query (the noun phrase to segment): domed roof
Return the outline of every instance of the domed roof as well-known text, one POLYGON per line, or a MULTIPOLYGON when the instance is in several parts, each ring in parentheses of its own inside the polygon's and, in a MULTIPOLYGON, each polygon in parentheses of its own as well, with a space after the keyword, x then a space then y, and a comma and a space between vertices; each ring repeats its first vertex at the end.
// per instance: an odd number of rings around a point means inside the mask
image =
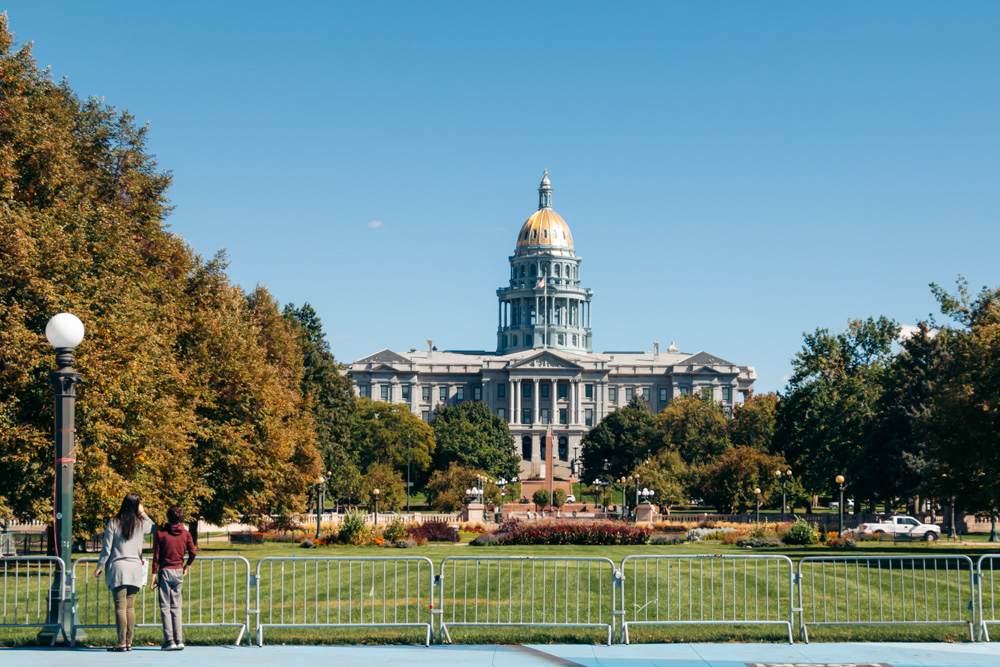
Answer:
POLYGON ((516 256, 533 252, 544 252, 555 255, 575 256, 571 232, 566 222, 551 207, 551 196, 552 190, 546 170, 539 188, 539 209, 523 225, 518 236, 515 252, 516 256))

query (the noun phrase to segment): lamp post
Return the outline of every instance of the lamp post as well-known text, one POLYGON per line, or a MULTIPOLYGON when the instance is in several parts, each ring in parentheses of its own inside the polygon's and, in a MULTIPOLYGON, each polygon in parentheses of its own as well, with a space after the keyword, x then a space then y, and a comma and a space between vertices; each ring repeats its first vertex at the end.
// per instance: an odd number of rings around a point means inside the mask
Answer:
POLYGON ((595 505, 598 507, 602 506, 600 500, 606 500, 604 492, 604 487, 606 487, 608 483, 596 477, 593 483, 595 488, 595 505))
POLYGON ((376 527, 378 523, 378 503, 380 492, 378 488, 373 489, 374 503, 374 523, 376 527))
POLYGON ((640 491, 638 482, 639 478, 639 474, 634 474, 632 477, 635 488, 636 498, 635 507, 637 508, 639 504, 640 491))
POLYGON ((627 478, 623 476, 618 479, 622 486, 622 508, 621 515, 623 519, 626 515, 627 511, 627 507, 626 484, 627 478))
POLYGON ((648 504, 653 496, 655 495, 655 491, 647 488, 642 488, 641 495, 644 503, 648 504))
POLYGON ((784 521, 785 519, 787 499, 786 492, 786 486, 792 474, 791 470, 788 470, 783 473, 781 470, 777 470, 775 474, 780 480, 782 488, 782 501, 781 520, 784 521))
POLYGON ((411 476, 411 460, 410 437, 407 433, 407 469, 406 492, 406 510, 408 514, 410 511, 410 498, 411 476))
POLYGON ((844 491, 844 483, 845 479, 843 475, 837 475, 834 480, 838 484, 839 492, 839 501, 838 508, 839 522, 838 537, 843 537, 843 513, 844 491))
POLYGON ((326 478, 322 475, 318 477, 316 488, 316 530, 315 539, 319 540, 321 536, 321 522, 324 505, 324 494, 326 478))
MULTIPOLYGON (((73 350, 82 342, 85 332, 84 325, 77 317, 69 313, 58 313, 46 323, 45 334, 48 341, 56 350, 56 370, 49 373, 48 380, 54 390, 54 437, 55 451, 54 474, 54 536, 57 555, 64 563, 64 588, 61 592, 56 581, 50 590, 48 622, 58 624, 58 628, 44 629, 39 633, 39 639, 52 639, 61 632, 64 640, 70 641, 76 620, 76 596, 73 592, 72 567, 73 478, 75 458, 75 388, 81 381, 82 375, 73 369, 73 350)), ((78 630, 76 638, 82 637, 78 630)))
POLYGON ((758 524, 760 523, 761 491, 762 490, 758 487, 754 489, 755 499, 755 523, 758 524))

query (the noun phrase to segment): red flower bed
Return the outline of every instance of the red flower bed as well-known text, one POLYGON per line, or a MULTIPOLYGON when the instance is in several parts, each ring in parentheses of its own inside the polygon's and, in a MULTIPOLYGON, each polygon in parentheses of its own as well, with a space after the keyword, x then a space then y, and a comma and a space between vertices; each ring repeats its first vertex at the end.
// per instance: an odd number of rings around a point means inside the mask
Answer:
POLYGON ((488 535, 489 539, 476 539, 471 544, 514 545, 637 545, 649 543, 650 529, 617 522, 506 522, 500 531, 488 535))

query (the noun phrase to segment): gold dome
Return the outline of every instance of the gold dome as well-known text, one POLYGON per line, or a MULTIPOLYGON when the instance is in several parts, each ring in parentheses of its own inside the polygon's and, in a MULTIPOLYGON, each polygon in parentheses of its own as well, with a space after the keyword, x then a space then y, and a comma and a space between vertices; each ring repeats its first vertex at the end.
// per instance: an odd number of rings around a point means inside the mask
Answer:
POLYGON ((552 189, 546 170, 538 190, 539 194, 539 209, 523 225, 519 233, 515 252, 516 256, 532 252, 545 252, 553 255, 574 256, 572 235, 566 222, 551 207, 552 189))
POLYGON ((568 226, 561 216, 551 209, 539 209, 523 225, 519 234, 515 254, 525 254, 532 251, 537 252, 546 252, 555 255, 574 256, 572 235, 568 226))

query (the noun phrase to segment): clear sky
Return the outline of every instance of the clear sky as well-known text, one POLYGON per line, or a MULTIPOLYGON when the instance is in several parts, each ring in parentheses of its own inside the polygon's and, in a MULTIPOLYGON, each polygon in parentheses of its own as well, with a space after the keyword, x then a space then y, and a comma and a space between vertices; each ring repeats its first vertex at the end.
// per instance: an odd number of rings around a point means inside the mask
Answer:
POLYGON ((429 336, 440 349, 494 349, 497 320, 496 289, 505 284, 518 228, 537 207, 537 187, 544 167, 551 173, 554 206, 573 231, 584 285, 593 288, 594 350, 651 350, 654 339, 688 352, 703 350, 758 371, 758 391, 781 390, 805 330, 843 330, 849 318, 885 315, 909 325, 937 310, 927 283, 953 284, 960 273, 977 287, 998 285, 1000 234, 1000 3, 611 2, 455 3, 63 2, 3 1, 19 43, 34 41, 36 59, 83 96, 99 96, 150 124, 150 148, 173 174, 171 227, 205 257, 227 248, 232 279, 247 288, 264 283, 281 302, 316 307, 338 360, 349 361, 381 349, 423 348, 429 336))

